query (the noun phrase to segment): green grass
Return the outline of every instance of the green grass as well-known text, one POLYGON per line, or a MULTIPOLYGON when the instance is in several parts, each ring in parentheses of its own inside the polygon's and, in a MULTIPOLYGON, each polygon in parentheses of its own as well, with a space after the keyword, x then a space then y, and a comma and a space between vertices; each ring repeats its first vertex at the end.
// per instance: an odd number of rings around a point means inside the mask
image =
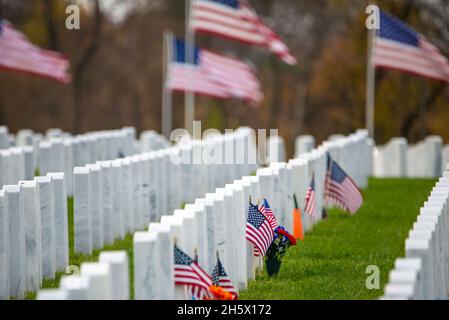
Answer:
MULTIPOLYGON (((107 251, 124 250, 128 253, 130 284, 130 294, 131 300, 134 296, 133 263, 133 238, 132 234, 128 234, 123 240, 117 240, 112 244, 106 246, 100 250, 94 250, 92 255, 88 255, 76 254, 74 250, 74 219, 73 198, 69 198, 68 201, 69 247, 69 265, 78 267, 79 268, 82 262, 97 262, 101 251, 107 251)), ((59 288, 59 282, 62 276, 67 275, 63 272, 57 272, 55 279, 44 279, 43 284, 43 288, 59 288)), ((36 293, 27 293, 26 299, 36 299, 36 293)))
MULTIPOLYGON (((375 299, 382 295, 382 290, 368 290, 365 286, 367 275, 365 271, 368 265, 376 265, 380 268, 381 289, 388 280, 388 273, 392 268, 397 257, 404 255, 404 242, 421 206, 427 197, 435 181, 431 180, 385 180, 371 179, 369 188, 364 192, 365 204, 356 215, 351 217, 337 210, 330 210, 328 219, 316 225, 311 232, 306 234, 304 243, 290 249, 284 260, 279 276, 273 280, 263 273, 259 275, 256 281, 250 282, 248 290, 240 295, 240 299, 375 299)), ((134 296, 133 279, 133 248, 132 235, 128 235, 123 239, 94 252, 89 256, 74 253, 74 240, 73 199, 68 199, 69 225, 70 265, 80 266, 82 262, 97 261, 101 251, 110 250, 126 250, 129 258, 131 298, 134 296)), ((43 288, 57 288, 61 277, 65 273, 59 272, 54 279, 44 281, 43 288)), ((35 299, 36 293, 27 293, 27 299, 35 299)))
POLYGON ((417 217, 420 208, 428 196, 435 181, 431 180, 383 180, 371 179, 369 187, 364 193, 365 203, 359 212, 352 217, 338 210, 330 210, 328 219, 315 226, 312 231, 306 234, 304 242, 290 249, 285 258, 279 275, 271 280, 265 273, 259 275, 256 281, 250 281, 248 291, 241 293, 240 298, 260 300, 269 299, 377 299, 383 294, 382 290, 388 279, 388 273, 393 268, 395 259, 404 255, 404 246, 408 233, 417 217), (369 264, 379 266, 381 290, 368 290, 365 285, 367 277, 366 268, 369 264))

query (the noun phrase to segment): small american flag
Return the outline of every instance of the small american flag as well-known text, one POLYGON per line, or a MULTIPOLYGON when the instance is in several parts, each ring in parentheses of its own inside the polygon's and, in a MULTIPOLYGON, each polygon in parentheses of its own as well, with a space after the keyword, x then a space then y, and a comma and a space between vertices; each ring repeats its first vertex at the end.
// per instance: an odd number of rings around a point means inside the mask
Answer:
POLYGON ((32 44, 23 34, 16 30, 8 21, 0 19, 0 69, 20 72, 56 80, 65 84, 69 83, 71 78, 67 71, 70 67, 70 63, 64 55, 59 53, 43 49, 32 44))
POLYGON ((261 207, 260 206, 260 211, 266 218, 270 224, 273 230, 277 228, 279 225, 275 216, 272 210, 269 205, 268 201, 265 199, 263 199, 263 203, 261 207))
POLYGON ((433 45, 422 35, 418 33, 409 26, 398 19, 388 14, 381 11, 380 16, 380 28, 376 33, 373 50, 373 62, 375 66, 390 69, 402 71, 440 81, 449 82, 449 62, 442 54, 438 48, 433 45))
POLYGON ((202 95, 210 96, 222 99, 237 99, 247 101, 256 104, 260 103, 263 98, 260 85, 251 68, 246 64, 238 60, 231 58, 206 50, 195 48, 194 65, 188 63, 186 57, 186 43, 178 39, 174 39, 172 46, 173 55, 168 67, 167 84, 168 88, 175 91, 190 91, 202 95))
POLYGON ((305 211, 308 215, 312 216, 316 216, 317 214, 316 194, 315 189, 315 175, 313 175, 312 178, 311 182, 306 194, 306 198, 305 211))
POLYGON ((292 56, 289 49, 279 36, 264 23, 246 0, 192 0, 190 18, 190 28, 195 31, 215 35, 234 40, 240 41, 247 44, 265 47, 279 57, 286 63, 292 65, 298 64, 296 58, 292 56))
POLYGON ((327 200, 343 210, 347 211, 353 214, 360 208, 363 202, 363 197, 360 190, 355 183, 332 158, 328 155, 325 194, 327 200))
POLYGON ((212 299, 214 295, 210 292, 209 287, 212 286, 212 281, 209 275, 193 260, 189 256, 183 252, 175 245, 174 248, 174 260, 175 258, 174 274, 175 284, 187 286, 187 291, 192 294, 192 298, 197 300, 212 299))
POLYGON ((246 239, 253 244, 260 254, 265 255, 273 240, 274 236, 273 230, 270 224, 266 218, 259 210, 257 206, 250 203, 248 211, 248 216, 246 228, 246 239))
POLYGON ((219 258, 217 256, 217 263, 213 271, 212 275, 212 279, 213 285, 221 287, 225 290, 235 295, 235 297, 238 297, 238 294, 229 277, 226 273, 219 258))

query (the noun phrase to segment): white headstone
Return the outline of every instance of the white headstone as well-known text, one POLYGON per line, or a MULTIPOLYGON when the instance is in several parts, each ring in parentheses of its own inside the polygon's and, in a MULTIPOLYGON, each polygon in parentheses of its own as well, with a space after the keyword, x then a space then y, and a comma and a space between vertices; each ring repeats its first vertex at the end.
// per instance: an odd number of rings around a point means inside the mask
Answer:
POLYGON ((157 233, 153 232, 135 232, 133 241, 134 245, 134 284, 135 300, 155 300, 159 298, 158 286, 156 282, 158 277, 159 265, 158 257, 159 257, 157 241, 157 233))
POLYGON ((122 205, 122 196, 121 192, 122 188, 122 183, 121 160, 115 160, 111 162, 112 176, 112 189, 113 199, 112 220, 115 222, 112 224, 113 230, 114 239, 123 239, 125 236, 125 228, 122 213, 123 211, 121 207, 122 205))
POLYGON ((103 217, 101 191, 102 191, 102 177, 101 173, 100 166, 96 164, 87 165, 89 170, 90 198, 89 202, 91 211, 92 231, 92 244, 94 249, 101 249, 104 244, 103 217))
POLYGON ((52 181, 52 188, 55 212, 55 232, 56 254, 56 267, 58 271, 65 270, 69 263, 69 246, 68 223, 68 217, 67 196, 65 174, 61 172, 59 173, 49 173, 48 175, 52 181))
POLYGON ((92 220, 91 215, 90 194, 89 171, 88 167, 74 167, 74 228, 75 248, 75 252, 91 255, 93 249, 92 242, 92 220))
POLYGON ((114 189, 112 178, 113 180, 113 174, 111 164, 108 160, 96 163, 101 167, 101 177, 102 181, 101 186, 101 203, 102 207, 103 229, 104 244, 112 244, 115 238, 114 235, 114 223, 120 223, 120 221, 115 221, 114 218, 116 216, 113 212, 113 187, 114 189))
POLYGON ((3 270, 0 273, 0 300, 5 300, 9 299, 10 295, 9 282, 9 221, 8 216, 7 205, 5 202, 5 194, 4 190, 0 190, 0 270, 3 270))
POLYGON ((43 277, 42 274, 42 248, 41 225, 41 218, 39 194, 36 181, 25 181, 20 183, 21 187, 21 192, 25 221, 25 226, 26 266, 26 287, 28 291, 36 292, 42 284, 43 277))
POLYGON ((24 299, 26 288, 26 259, 25 252, 26 248, 25 241, 25 220, 22 202, 20 192, 20 186, 16 185, 8 185, 3 187, 5 194, 5 201, 7 208, 9 224, 9 270, 10 292, 10 296, 20 299, 24 299))
POLYGON ((107 263, 110 267, 113 281, 112 282, 112 299, 117 300, 129 300, 129 272, 128 257, 126 251, 118 251, 114 252, 112 251, 110 252, 101 252, 99 258, 99 262, 107 263))
POLYGON ((52 191, 52 182, 50 177, 46 176, 44 177, 36 177, 35 180, 37 184, 39 192, 39 196, 41 216, 41 236, 42 244, 41 248, 42 256, 42 268, 43 278, 52 279, 55 277, 56 267, 56 222, 54 200, 54 195, 52 191))
POLYGON ((74 275, 69 276, 63 276, 60 281, 60 288, 66 291, 68 300, 87 300, 90 288, 90 280, 87 276, 74 275))

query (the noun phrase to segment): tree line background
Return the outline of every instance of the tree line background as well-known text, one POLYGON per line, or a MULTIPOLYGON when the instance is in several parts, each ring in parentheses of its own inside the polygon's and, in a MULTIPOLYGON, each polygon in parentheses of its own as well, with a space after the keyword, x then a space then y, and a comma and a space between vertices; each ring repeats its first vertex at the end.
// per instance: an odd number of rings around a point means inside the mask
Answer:
MULTIPOLYGON (((8 19, 34 43, 46 48, 66 53, 70 57, 72 82, 66 86, 47 80, 6 72, 0 72, 0 124, 5 124, 14 132, 24 127, 39 132, 56 127, 74 133, 115 128, 132 125, 139 131, 150 129, 161 131, 162 69, 162 35, 165 30, 172 30, 181 38, 184 34, 184 0, 82 0, 81 30, 69 30, 65 29, 65 6, 79 2, 66 0, 0 0, 0 17, 8 19), (125 13, 117 19, 114 13, 125 13)), ((265 50, 203 35, 197 35, 197 45, 241 58, 255 67, 265 98, 260 106, 253 107, 237 101, 224 101, 202 98, 196 99, 196 120, 201 120, 204 128, 235 128, 242 125, 258 128, 278 128, 286 141, 291 155, 294 138, 301 134, 311 134, 320 141, 335 133, 346 134, 364 126, 365 112, 365 92, 367 32, 365 28, 365 9, 369 1, 351 0, 251 0, 251 4, 270 26, 282 36, 299 62, 297 66, 288 66, 265 50)), ((438 134, 449 142, 449 90, 445 84, 390 71, 379 70, 376 81, 376 143, 383 143, 394 136, 405 136, 413 143, 430 134, 438 134)), ((449 57, 449 0, 378 0, 377 5, 414 26, 449 57)), ((173 128, 182 127, 184 123, 183 94, 175 94, 173 128)))

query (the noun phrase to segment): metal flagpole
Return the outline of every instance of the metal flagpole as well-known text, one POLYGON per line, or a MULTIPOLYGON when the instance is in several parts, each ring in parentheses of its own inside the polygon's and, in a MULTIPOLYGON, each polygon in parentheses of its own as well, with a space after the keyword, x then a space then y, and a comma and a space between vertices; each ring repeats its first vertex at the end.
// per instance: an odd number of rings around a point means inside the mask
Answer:
POLYGON ((170 63, 173 52, 173 41, 174 37, 172 32, 166 31, 163 36, 163 73, 162 86, 163 90, 162 95, 162 132, 165 137, 169 140, 172 129, 172 90, 167 87, 167 82, 168 64, 170 63))
POLYGON ((367 63, 366 96, 366 128, 368 129, 369 135, 374 140, 374 125, 375 103, 375 78, 376 74, 375 71, 375 67, 372 59, 373 57, 373 51, 375 34, 376 30, 372 29, 368 30, 367 63))
MULTIPOLYGON (((185 21, 186 55, 186 62, 193 66, 195 59, 195 35, 194 31, 190 29, 191 0, 186 0, 186 6, 185 10, 186 14, 185 21)), ((193 136, 193 123, 195 115, 195 95, 193 91, 193 87, 191 87, 191 90, 187 90, 185 94, 185 127, 193 136)), ((192 86, 194 85, 194 80, 191 74, 189 84, 192 86)))

